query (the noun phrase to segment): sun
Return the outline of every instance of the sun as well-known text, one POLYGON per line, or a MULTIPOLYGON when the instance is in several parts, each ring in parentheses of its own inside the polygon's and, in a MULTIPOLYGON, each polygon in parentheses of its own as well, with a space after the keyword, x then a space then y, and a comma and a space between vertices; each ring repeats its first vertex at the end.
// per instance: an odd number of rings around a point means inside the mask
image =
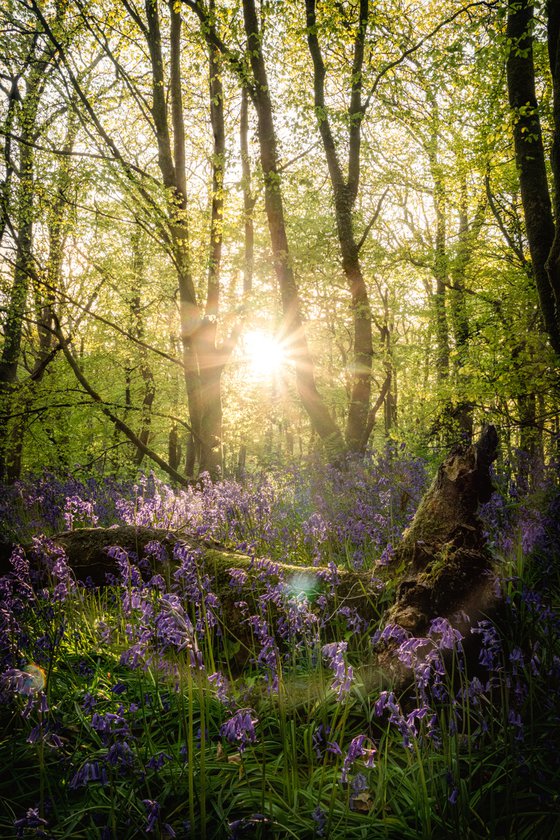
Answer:
POLYGON ((243 355, 251 375, 255 378, 261 379, 274 376, 287 361, 286 348, 273 334, 257 329, 246 333, 243 340, 243 355))

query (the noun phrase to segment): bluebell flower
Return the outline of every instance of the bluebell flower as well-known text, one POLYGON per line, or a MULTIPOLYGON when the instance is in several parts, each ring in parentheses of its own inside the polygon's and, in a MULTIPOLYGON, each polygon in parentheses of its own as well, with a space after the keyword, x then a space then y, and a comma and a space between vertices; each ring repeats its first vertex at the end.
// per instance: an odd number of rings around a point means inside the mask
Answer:
POLYGON ((157 772, 164 766, 166 762, 172 760, 172 757, 168 754, 162 751, 161 751, 149 759, 146 764, 146 768, 152 769, 157 772))
POLYGON ((158 823, 160 811, 160 805, 156 800, 152 800, 146 799, 147 800, 142 800, 147 810, 147 821, 144 830, 148 833, 153 831, 158 823))
POLYGON ((256 743, 256 737, 255 726, 258 722, 258 718, 251 716, 254 714, 252 709, 242 709, 237 712, 221 726, 220 733, 229 743, 237 745, 240 753, 244 751, 249 743, 256 743))
POLYGON ((345 654, 347 650, 347 642, 335 642, 322 646, 322 652, 323 656, 327 661, 334 674, 334 679, 331 685, 331 689, 335 691, 337 701, 344 699, 350 691, 353 678, 353 667, 345 662, 345 654))
POLYGON ((431 621, 428 635, 432 638, 435 636, 440 636, 438 647, 442 649, 452 650, 456 649, 461 650, 461 645, 463 638, 462 632, 452 626, 447 618, 439 617, 431 621))
MULTIPOLYGON (((320 724, 313 730, 312 741, 312 746, 316 755, 317 759, 321 759, 323 755, 326 745, 326 738, 330 731, 330 727, 320 724)), ((339 754, 341 753, 340 748, 339 748, 339 754)))
POLYGON ((327 817, 325 811, 318 805, 313 811, 311 815, 314 821, 315 825, 315 832, 316 836, 321 837, 325 837, 325 832, 327 817))
POLYGON ((336 741, 327 741, 327 751, 334 755, 342 755, 342 751, 339 745, 336 741))
POLYGON ((26 813, 25 817, 19 819, 14 821, 14 826, 16 829, 16 834, 18 838, 23 837, 26 829, 36 830, 37 829, 41 829, 47 825, 47 820, 41 817, 38 808, 29 808, 26 813))
POLYGON ((225 705, 230 704, 230 699, 228 695, 228 681, 221 672, 216 672, 208 676, 208 682, 216 686, 216 695, 219 701, 225 705))
POLYGON ((231 585, 240 592, 247 582, 248 578, 248 574, 246 570, 236 568, 232 568, 228 570, 231 580, 231 585))
POLYGON ((393 547, 391 543, 388 543, 381 554, 378 560, 378 565, 383 566, 389 566, 392 562, 394 558, 395 552, 393 547))
POLYGON ((373 646, 381 642, 395 642, 399 645, 410 637, 410 633, 399 625, 393 623, 389 623, 381 630, 377 630, 371 641, 373 646))
POLYGON ((91 782, 99 782, 103 785, 108 783, 107 773, 105 767, 99 761, 95 760, 89 762, 85 762, 79 770, 74 774, 68 786, 73 790, 87 785, 91 782))
POLYGON ((341 777, 341 783, 347 783, 349 771, 357 759, 363 759, 365 766, 370 769, 375 766, 375 759, 376 749, 369 737, 365 735, 359 735, 354 738, 349 745, 347 753, 344 759, 341 777))
POLYGON ((129 745, 126 740, 123 741, 118 741, 111 745, 107 751, 106 760, 109 765, 120 768, 124 773, 134 765, 134 755, 129 745))

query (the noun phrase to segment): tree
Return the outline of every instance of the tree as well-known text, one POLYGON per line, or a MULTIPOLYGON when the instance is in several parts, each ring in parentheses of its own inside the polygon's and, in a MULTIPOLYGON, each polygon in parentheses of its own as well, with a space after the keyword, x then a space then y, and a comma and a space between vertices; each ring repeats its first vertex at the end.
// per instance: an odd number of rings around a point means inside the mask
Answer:
MULTIPOLYGON (((21 62, 19 68, 8 64, 10 87, 5 91, 8 99, 5 122, 5 177, 3 185, 2 220, 1 234, 8 229, 14 248, 13 277, 8 297, 3 328, 4 339, 0 359, 0 480, 12 479, 18 475, 21 443, 18 439, 21 425, 17 426, 15 441, 11 439, 14 431, 10 422, 16 390, 24 324, 30 283, 37 278, 34 250, 34 227, 36 208, 35 146, 44 129, 39 119, 39 110, 54 63, 56 52, 51 42, 44 38, 41 25, 32 20, 25 23, 30 26, 22 40, 18 57, 21 62), (14 188, 12 178, 16 171, 18 177, 13 203, 9 196, 14 188), (12 136, 19 156, 16 163, 13 156, 12 136), (12 128, 18 133, 12 135, 12 128)), ((43 371, 50 352, 48 332, 48 323, 42 322, 40 357, 35 378, 43 371)), ((58 234, 53 226, 52 231, 52 270, 56 273, 61 245, 58 234)), ((62 29, 64 22, 63 9, 57 6, 52 23, 53 28, 62 29)), ((7 20, 9 31, 25 28, 19 21, 7 20)), ((71 128, 66 142, 72 144, 75 131, 71 128)), ((37 313, 40 320, 49 316, 46 311, 37 313)))
MULTIPOLYGON (((351 451, 362 451, 367 443, 368 414, 370 407, 372 358, 373 354, 372 333, 372 318, 369 296, 360 260, 360 249, 377 216, 371 219, 361 241, 357 240, 353 215, 359 188, 360 173, 361 129, 367 106, 362 100, 364 58, 370 10, 368 0, 360 0, 352 48, 352 63, 350 73, 350 96, 346 118, 348 158, 345 178, 332 128, 325 96, 325 82, 327 71, 321 50, 315 0, 306 0, 307 41, 314 67, 314 101, 316 115, 327 162, 334 199, 336 223, 343 268, 350 292, 353 321, 353 345, 352 380, 346 426, 346 444, 351 451)), ((347 30, 351 25, 345 11, 342 11, 343 23, 347 30)), ((329 9, 327 14, 332 14, 335 10, 329 9)))
POLYGON ((560 10, 557 3, 552 0, 546 3, 547 21, 548 58, 553 97, 553 140, 551 152, 551 165, 555 199, 550 198, 539 106, 536 94, 534 57, 533 53, 534 7, 532 0, 508 0, 507 35, 508 40, 507 75, 509 102, 513 117, 513 137, 533 273, 538 293, 544 327, 554 350, 560 355, 560 10))
POLYGON ((290 251, 284 215, 276 136, 269 85, 254 0, 243 0, 244 23, 253 82, 249 90, 257 114, 260 157, 264 181, 266 210, 276 273, 282 301, 283 317, 283 338, 289 345, 289 352, 295 366, 298 393, 314 428, 321 439, 329 456, 335 456, 343 450, 344 446, 341 433, 334 422, 316 386, 313 363, 309 350, 301 316, 298 287, 290 257, 290 251))

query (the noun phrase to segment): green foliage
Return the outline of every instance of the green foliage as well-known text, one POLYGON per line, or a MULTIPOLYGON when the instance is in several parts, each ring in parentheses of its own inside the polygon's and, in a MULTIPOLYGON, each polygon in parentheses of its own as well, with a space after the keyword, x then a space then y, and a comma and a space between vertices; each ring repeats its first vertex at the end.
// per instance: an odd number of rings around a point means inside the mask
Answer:
MULTIPOLYGON (((317 5, 317 32, 325 55, 325 110, 346 172, 349 122, 359 121, 361 135, 359 187, 352 219, 373 316, 372 407, 389 376, 392 381, 377 409, 371 440, 376 447, 392 437, 429 452, 453 441, 465 431, 457 417, 463 409, 475 427, 488 420, 499 424, 510 450, 525 446, 528 422, 546 459, 557 412, 556 362, 542 334, 524 229, 502 66, 508 49, 504 32, 504 10, 478 6, 462 13, 450 2, 412 7, 390 0, 370 9, 364 46, 363 113, 348 114, 358 6, 325 2, 317 5), (534 415, 527 421, 526 402, 539 395, 534 415)), ((171 244, 169 208, 178 198, 161 179, 152 111, 152 90, 143 21, 119 4, 100 0, 82 12, 65 8, 65 56, 42 81, 31 200, 33 210, 32 281, 27 294, 15 401, 4 401, 9 448, 22 450, 22 471, 47 466, 64 471, 78 463, 129 476, 138 467, 139 452, 80 388, 54 345, 49 312, 56 314, 90 383, 106 405, 159 455, 167 460, 173 429, 178 429, 179 467, 184 465, 191 421, 184 380, 176 256, 171 244), (52 349, 54 359, 38 377, 34 371, 52 349), (147 375, 153 384, 154 399, 146 409, 147 375), (71 150, 65 147, 72 122, 75 139, 71 150)), ((341 429, 345 424, 353 372, 354 330, 350 296, 341 263, 332 191, 317 122, 303 6, 293 3, 263 7, 261 17, 282 167, 276 178, 285 206, 290 252, 319 388, 341 429)), ((220 196, 224 203, 218 346, 234 333, 258 329, 283 334, 282 302, 275 283, 256 137, 256 115, 249 109, 250 216, 255 236, 252 290, 244 290, 246 224, 239 139, 240 67, 244 66, 242 14, 237 5, 216 3, 212 19, 225 55, 221 78, 224 89, 226 150, 220 196)), ((318 444, 300 404, 290 357, 279 373, 256 380, 241 341, 225 368, 222 384, 224 470, 234 472, 240 451, 248 451, 249 464, 269 464, 313 452, 318 444)), ((183 5, 184 24, 181 38, 182 108, 186 131, 187 202, 174 210, 188 226, 188 261, 198 303, 204 307, 208 281, 213 149, 208 90, 208 26, 183 5)), ((48 31, 31 9, 3 10, 3 52, 11 78, 23 72, 15 97, 3 88, 0 115, 4 127, 3 244, 8 259, 0 271, 0 306, 6 314, 13 294, 21 176, 23 95, 29 72, 24 59, 35 26, 40 49, 49 47, 48 31)), ((535 30, 539 110, 546 137, 552 135, 553 121, 544 32, 540 21, 535 30)), ((161 5, 162 36, 168 49, 169 11, 161 5)), ((50 8, 37 5, 48 24, 61 29, 50 8)), ((524 119, 535 105, 518 108, 524 119)), ((7 314, 2 315, 4 342, 7 335, 7 314)))

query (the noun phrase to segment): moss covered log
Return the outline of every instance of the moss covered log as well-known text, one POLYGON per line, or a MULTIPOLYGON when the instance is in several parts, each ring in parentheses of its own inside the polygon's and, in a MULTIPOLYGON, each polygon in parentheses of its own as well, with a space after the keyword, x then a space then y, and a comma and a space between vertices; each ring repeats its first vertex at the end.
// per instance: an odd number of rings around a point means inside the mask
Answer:
MULTIPOLYGON (((245 600, 251 612, 256 612, 259 602, 269 585, 278 586, 286 597, 306 595, 311 602, 320 595, 324 596, 328 615, 344 605, 356 609, 361 618, 377 626, 380 616, 388 606, 390 596, 374 571, 361 572, 348 570, 278 563, 265 558, 256 558, 209 541, 201 541, 187 534, 146 527, 120 526, 108 528, 86 528, 60 533, 50 538, 54 544, 64 549, 69 565, 78 581, 104 586, 118 574, 118 564, 109 550, 113 545, 128 551, 132 563, 140 563, 144 580, 149 580, 151 574, 160 574, 169 581, 178 567, 181 553, 177 548, 186 549, 195 564, 199 580, 206 574, 210 579, 210 587, 220 603, 223 628, 239 638, 246 634, 246 617, 236 605, 245 600), (234 583, 233 569, 245 573, 246 581, 241 587, 234 583), (156 540, 165 552, 154 552, 149 545, 156 540)), ((40 553, 36 553, 32 546, 26 546, 26 553, 34 569, 45 567, 40 553)), ((7 557, 2 563, 1 574, 11 571, 7 557)))

